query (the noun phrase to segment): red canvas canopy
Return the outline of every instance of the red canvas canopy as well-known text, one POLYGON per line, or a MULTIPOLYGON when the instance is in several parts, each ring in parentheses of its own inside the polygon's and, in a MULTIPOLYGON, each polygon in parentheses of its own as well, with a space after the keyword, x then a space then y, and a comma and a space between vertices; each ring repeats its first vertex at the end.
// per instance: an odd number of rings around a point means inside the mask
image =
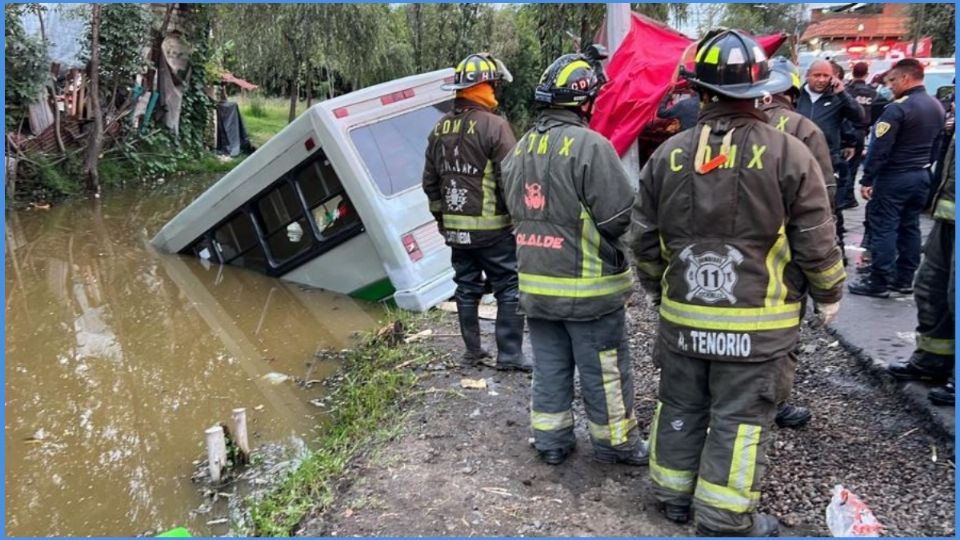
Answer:
MULTIPOLYGON (((692 39, 679 32, 637 13, 633 13, 630 30, 619 48, 611 58, 606 70, 609 81, 598 96, 590 126, 610 140, 621 156, 637 138, 647 123, 654 118, 659 101, 670 88, 672 79, 685 50, 693 43, 692 39)), ((785 33, 756 37, 768 56, 772 55, 787 38, 785 33)))

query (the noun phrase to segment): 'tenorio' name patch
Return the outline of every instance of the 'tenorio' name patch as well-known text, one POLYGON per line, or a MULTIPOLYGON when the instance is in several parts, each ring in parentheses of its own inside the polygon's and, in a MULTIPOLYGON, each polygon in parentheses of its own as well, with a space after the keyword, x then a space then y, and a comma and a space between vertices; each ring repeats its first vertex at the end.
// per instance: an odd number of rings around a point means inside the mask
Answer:
POLYGON ((745 333, 712 332, 691 330, 689 332, 690 340, 687 344, 682 331, 679 336, 678 344, 681 350, 701 354, 731 357, 745 358, 750 356, 752 345, 750 335, 745 333))

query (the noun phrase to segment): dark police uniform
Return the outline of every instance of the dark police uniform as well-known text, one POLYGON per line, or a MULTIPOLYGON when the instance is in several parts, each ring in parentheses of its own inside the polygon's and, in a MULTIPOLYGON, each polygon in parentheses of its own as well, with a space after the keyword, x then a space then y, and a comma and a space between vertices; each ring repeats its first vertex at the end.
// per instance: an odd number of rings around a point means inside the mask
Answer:
MULTIPOLYGON (((855 152, 853 157, 848 161, 851 177, 855 180, 862 161, 862 155, 864 148, 865 140, 874 119, 871 113, 873 105, 877 98, 877 92, 875 88, 863 80, 853 80, 847 87, 847 90, 864 110, 864 118, 859 122, 853 122, 855 141, 855 152)), ((850 201, 855 201, 853 194, 854 181, 849 183, 849 191, 845 196, 850 201)))
MULTIPOLYGON (((869 282, 865 284, 874 295, 883 296, 887 287, 909 289, 920 260, 921 233, 919 223, 919 216, 927 200, 931 182, 930 164, 938 152, 944 121, 944 109, 921 85, 907 91, 904 95, 887 106, 873 128, 873 140, 866 159, 861 185, 874 187, 870 210, 867 215, 871 237, 872 265, 869 282)), ((860 293, 858 285, 851 285, 851 292, 860 293)))

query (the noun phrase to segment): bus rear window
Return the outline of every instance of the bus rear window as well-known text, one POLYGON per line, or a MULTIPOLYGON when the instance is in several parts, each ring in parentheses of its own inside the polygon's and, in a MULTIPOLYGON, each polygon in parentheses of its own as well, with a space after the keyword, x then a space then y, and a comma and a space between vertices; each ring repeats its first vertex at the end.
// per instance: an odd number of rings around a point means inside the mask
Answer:
POLYGON ((428 135, 435 124, 452 106, 452 99, 441 103, 415 110, 372 124, 354 129, 350 134, 351 138, 374 181, 383 194, 388 196, 398 193, 421 183, 428 135))

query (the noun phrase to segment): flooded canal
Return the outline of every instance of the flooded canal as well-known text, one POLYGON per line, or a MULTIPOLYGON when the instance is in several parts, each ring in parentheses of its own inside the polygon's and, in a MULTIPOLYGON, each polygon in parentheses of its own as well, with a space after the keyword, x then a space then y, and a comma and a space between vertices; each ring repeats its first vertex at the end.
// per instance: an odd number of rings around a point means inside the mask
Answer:
POLYGON ((150 238, 171 217, 213 182, 206 178, 108 194, 101 200, 81 200, 50 209, 6 213, 6 440, 6 531, 8 535, 126 536, 184 526, 197 535, 227 534, 228 525, 206 525, 223 515, 192 512, 205 503, 198 485, 190 483, 196 460, 205 458, 203 429, 229 419, 232 408, 246 407, 252 448, 278 442, 290 448, 310 444, 324 414, 309 401, 324 397, 324 385, 301 383, 326 378, 339 366, 313 358, 319 349, 348 347, 353 332, 374 327, 379 307, 229 267, 205 266, 198 260, 155 252, 149 245, 150 238), (280 373, 294 378, 274 385, 272 373, 280 373))

